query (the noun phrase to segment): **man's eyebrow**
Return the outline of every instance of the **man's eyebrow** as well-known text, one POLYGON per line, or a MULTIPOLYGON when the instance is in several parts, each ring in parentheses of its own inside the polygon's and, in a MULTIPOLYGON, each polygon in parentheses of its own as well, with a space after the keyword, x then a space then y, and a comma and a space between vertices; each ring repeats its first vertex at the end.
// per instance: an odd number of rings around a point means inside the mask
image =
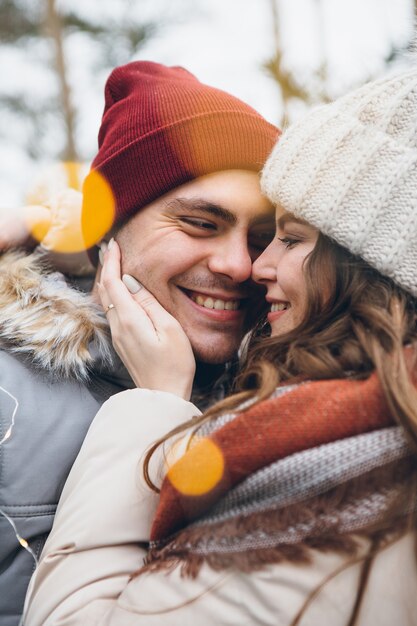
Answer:
POLYGON ((235 214, 229 210, 219 205, 200 198, 195 198, 191 199, 187 198, 177 198, 168 202, 167 203, 166 207, 177 211, 186 210, 192 212, 194 211, 216 217, 231 225, 235 225, 237 222, 237 218, 235 214))

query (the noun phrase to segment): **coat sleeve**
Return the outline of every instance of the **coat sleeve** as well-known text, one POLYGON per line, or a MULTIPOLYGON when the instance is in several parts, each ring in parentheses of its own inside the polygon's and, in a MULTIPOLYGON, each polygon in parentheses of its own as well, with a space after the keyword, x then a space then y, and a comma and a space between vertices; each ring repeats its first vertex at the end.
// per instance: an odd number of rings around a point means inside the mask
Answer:
MULTIPOLYGON (((136 389, 123 392, 112 397, 102 407, 93 422, 63 490, 53 528, 42 554, 40 563, 32 579, 26 600, 24 624, 28 626, 103 624, 133 573, 141 566, 144 552, 138 543, 149 539, 150 528, 158 497, 146 484, 143 478, 143 456, 150 444, 183 422, 200 413, 194 405, 168 393, 136 389)), ((152 479, 157 480, 163 476, 163 450, 154 459, 150 469, 152 479)))

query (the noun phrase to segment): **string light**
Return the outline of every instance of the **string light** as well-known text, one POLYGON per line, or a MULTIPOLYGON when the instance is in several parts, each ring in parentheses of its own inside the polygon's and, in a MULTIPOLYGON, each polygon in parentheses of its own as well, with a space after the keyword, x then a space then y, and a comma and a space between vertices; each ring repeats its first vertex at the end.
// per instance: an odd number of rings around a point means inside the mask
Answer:
POLYGON ((10 518, 0 507, 0 514, 9 522, 12 527, 15 534, 17 540, 22 547, 31 555, 34 560, 36 565, 38 565, 38 560, 34 552, 25 538, 20 535, 12 518, 10 518))
POLYGON ((0 441, 0 445, 2 445, 5 441, 11 437, 12 431, 15 424, 15 418, 18 408, 19 404, 17 398, 14 396, 8 391, 2 387, 0 385, 0 390, 4 392, 6 394, 14 401, 15 405, 12 415, 11 420, 11 422, 5 434, 1 440, 0 441))
MULTIPOLYGON (((31 548, 28 542, 25 538, 21 536, 17 529, 15 522, 5 512, 5 511, 0 508, 0 513, 8 522, 11 526, 18 542, 32 557, 37 565, 38 563, 37 557, 31 548)), ((11 438, 13 429, 15 424, 15 419, 16 415, 19 405, 19 403, 16 397, 0 385, 0 390, 10 397, 15 403, 14 409, 12 413, 10 424, 0 442, 0 446, 4 443, 11 438)))

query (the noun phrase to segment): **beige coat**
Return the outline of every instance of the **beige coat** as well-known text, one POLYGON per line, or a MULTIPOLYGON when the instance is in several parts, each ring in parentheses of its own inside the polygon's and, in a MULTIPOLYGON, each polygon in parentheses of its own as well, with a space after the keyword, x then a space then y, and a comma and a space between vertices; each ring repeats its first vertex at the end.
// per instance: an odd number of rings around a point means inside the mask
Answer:
MULTIPOLYGON (((129 579, 140 566, 145 552, 137 543, 148 539, 157 497, 144 483, 140 458, 152 441, 199 412, 193 405, 171 394, 134 389, 114 396, 104 404, 93 423, 64 489, 52 532, 43 552, 40 565, 31 583, 26 606, 25 626, 198 626, 219 625, 248 626, 259 625, 288 626, 312 590, 343 564, 345 558, 333 553, 314 553, 312 565, 281 564, 269 566, 259 573, 245 574, 234 571, 216 572, 204 566, 196 580, 182 579, 177 569, 169 573, 150 573, 129 579)), ((417 575, 411 537, 407 536, 378 556, 369 583, 365 602, 360 615, 359 626, 417 626, 417 575)), ((356 594, 359 568, 356 564, 345 570, 328 583, 310 606, 301 622, 302 626, 345 626, 356 594)), ((161 454, 151 468, 154 479, 163 472, 161 454)))

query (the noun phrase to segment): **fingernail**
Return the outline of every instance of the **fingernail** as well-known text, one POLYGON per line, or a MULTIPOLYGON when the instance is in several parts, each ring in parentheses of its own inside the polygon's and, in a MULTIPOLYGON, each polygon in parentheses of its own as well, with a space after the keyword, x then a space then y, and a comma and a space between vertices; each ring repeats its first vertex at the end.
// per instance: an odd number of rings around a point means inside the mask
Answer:
POLYGON ((132 276, 127 274, 123 274, 122 279, 123 282, 131 294, 136 294, 142 287, 141 283, 138 281, 132 276))
POLYGON ((98 251, 99 262, 103 267, 104 261, 104 257, 103 252, 100 247, 98 251))
POLYGON ((103 255, 106 251, 108 247, 108 245, 106 241, 102 241, 99 246, 103 253, 103 255))
POLYGON ((109 242, 107 248, 109 250, 111 249, 114 243, 114 238, 112 237, 109 242))

